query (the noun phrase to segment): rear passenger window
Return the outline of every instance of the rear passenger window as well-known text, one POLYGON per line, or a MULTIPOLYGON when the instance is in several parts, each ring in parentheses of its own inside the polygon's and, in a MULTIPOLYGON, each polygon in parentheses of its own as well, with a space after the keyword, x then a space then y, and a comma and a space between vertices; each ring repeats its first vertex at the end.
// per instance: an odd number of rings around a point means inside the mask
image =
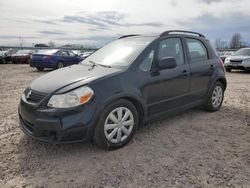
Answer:
POLYGON ((160 42, 159 53, 158 58, 160 59, 164 57, 171 57, 175 58, 177 65, 185 64, 184 63, 184 58, 182 45, 181 40, 180 38, 170 38, 163 40, 160 42))
POLYGON ((196 39, 192 39, 188 38, 187 40, 186 38, 188 47, 191 60, 191 63, 195 63, 205 61, 208 59, 207 49, 206 48, 202 42, 196 39))

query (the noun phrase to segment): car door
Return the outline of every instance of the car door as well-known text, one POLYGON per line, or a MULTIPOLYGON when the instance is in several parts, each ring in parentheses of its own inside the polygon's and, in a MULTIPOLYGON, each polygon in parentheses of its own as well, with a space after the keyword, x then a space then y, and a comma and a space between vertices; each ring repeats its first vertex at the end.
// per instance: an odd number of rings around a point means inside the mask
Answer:
POLYGON ((71 51, 68 51, 70 64, 72 65, 73 64, 78 64, 79 63, 79 59, 78 55, 77 55, 71 51))
POLYGON ((207 49, 205 45, 201 40, 194 38, 185 38, 186 44, 187 46, 189 59, 188 60, 190 65, 191 71, 190 92, 190 100, 194 101, 202 99, 206 95, 213 72, 215 67, 214 62, 215 64, 214 60, 210 59, 209 58, 208 50, 207 49))
POLYGON ((147 109, 147 115, 150 116, 166 111, 174 109, 179 107, 188 103, 187 98, 188 93, 189 95, 190 72, 190 68, 185 59, 183 44, 182 39, 178 37, 169 37, 159 41, 157 49, 153 49, 149 51, 145 58, 140 65, 139 69, 145 73, 138 76, 143 77, 144 82, 141 89, 144 97, 146 101, 147 109), (177 65, 176 67, 171 69, 157 70, 153 69, 153 64, 157 64, 160 59, 167 57, 174 57, 176 61, 177 65))
POLYGON ((68 55, 67 51, 63 50, 61 50, 58 54, 59 56, 58 61, 62 61, 65 67, 66 66, 67 66, 69 62, 68 61, 68 55))

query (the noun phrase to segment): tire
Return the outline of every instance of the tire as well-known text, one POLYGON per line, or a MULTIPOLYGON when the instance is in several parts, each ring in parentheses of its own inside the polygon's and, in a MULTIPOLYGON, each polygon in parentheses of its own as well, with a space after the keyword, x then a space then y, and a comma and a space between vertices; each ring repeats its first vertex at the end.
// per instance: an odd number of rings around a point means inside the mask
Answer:
POLYGON ((59 61, 61 62, 58 62, 57 67, 57 69, 60 69, 64 67, 64 66, 63 62, 59 61))
POLYGON ((213 112, 218 111, 220 108, 223 102, 224 96, 224 88, 221 82, 216 82, 212 89, 211 90, 208 96, 208 98, 205 105, 204 104, 204 108, 206 111, 213 112))
POLYGON ((37 67, 35 68, 39 71, 43 71, 44 69, 44 67, 37 67))
POLYGON ((226 72, 231 72, 232 69, 228 67, 225 68, 226 72))
POLYGON ((111 150, 112 149, 117 149, 122 147, 126 145, 133 137, 138 127, 138 113, 134 105, 130 102, 126 100, 122 99, 108 105, 103 111, 97 124, 94 131, 94 140, 97 145, 102 148, 111 150), (120 119, 125 118, 122 122, 118 120, 120 119), (118 112, 120 112, 120 117, 119 119, 118 112), (117 120, 116 123, 112 120, 117 120))

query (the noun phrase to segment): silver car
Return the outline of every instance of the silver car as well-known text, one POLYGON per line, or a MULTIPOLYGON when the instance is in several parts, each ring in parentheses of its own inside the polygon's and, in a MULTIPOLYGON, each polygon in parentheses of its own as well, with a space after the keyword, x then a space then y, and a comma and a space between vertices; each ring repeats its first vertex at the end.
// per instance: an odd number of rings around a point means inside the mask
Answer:
POLYGON ((233 69, 248 70, 250 70, 250 48, 242 48, 233 54, 233 55, 226 58, 224 64, 226 71, 229 72, 233 69))

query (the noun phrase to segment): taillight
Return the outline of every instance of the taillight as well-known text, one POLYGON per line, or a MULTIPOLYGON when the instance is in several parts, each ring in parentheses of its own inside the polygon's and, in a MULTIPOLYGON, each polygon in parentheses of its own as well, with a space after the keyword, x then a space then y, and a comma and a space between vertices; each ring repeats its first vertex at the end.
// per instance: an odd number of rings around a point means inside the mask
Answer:
POLYGON ((219 62, 220 64, 223 69, 224 69, 224 63, 220 57, 219 62))

